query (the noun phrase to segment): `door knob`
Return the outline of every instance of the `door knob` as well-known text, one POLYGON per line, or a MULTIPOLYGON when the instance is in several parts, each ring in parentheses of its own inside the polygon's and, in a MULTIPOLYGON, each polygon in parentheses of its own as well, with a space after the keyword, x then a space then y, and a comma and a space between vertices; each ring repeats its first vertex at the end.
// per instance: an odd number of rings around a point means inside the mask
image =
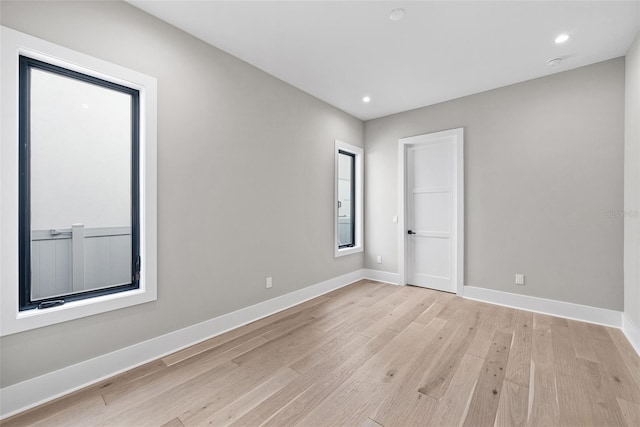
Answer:
POLYGON ((408 230, 408 234, 410 235, 417 234, 417 233, 411 230, 408 230))

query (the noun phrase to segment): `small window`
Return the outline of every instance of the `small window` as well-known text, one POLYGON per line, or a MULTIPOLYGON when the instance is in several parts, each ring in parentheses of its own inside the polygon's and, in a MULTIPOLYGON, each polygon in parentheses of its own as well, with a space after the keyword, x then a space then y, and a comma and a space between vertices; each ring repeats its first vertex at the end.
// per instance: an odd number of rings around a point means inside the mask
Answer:
POLYGON ((338 248, 341 249, 355 246, 355 169, 355 154, 340 150, 339 149, 338 156, 338 248))
POLYGON ((140 232, 139 173, 140 107, 138 90, 25 56, 19 57, 19 310, 43 309, 82 299, 139 288, 140 266, 140 232))
POLYGON ((362 149, 336 140, 336 221, 335 256, 341 256, 362 251, 362 182, 363 178, 362 169, 362 149))

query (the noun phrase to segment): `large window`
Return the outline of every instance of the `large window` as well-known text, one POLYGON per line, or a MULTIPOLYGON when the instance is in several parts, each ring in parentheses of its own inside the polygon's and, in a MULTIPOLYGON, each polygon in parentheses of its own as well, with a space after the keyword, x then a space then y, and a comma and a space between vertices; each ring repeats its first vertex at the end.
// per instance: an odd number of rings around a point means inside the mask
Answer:
POLYGON ((0 332, 2 336, 155 300, 157 295, 156 250, 157 233, 156 194, 156 79, 148 76, 4 27, 0 27, 0 100, 2 115, 0 150, 0 253, 0 332))
POLYGON ((19 61, 19 200, 19 266, 19 310, 51 308, 70 301, 139 288, 140 267, 139 222, 139 90, 21 55, 19 61))
POLYGON ((336 225, 335 234, 335 256, 341 256, 362 251, 362 188, 363 173, 362 168, 362 149, 336 140, 336 192, 335 220, 336 225))

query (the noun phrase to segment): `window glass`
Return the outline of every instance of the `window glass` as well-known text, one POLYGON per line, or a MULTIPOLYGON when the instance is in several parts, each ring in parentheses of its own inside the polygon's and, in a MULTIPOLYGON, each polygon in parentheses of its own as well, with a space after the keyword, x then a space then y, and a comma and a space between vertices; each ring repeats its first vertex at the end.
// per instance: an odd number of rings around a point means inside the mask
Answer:
POLYGON ((355 236, 355 155, 341 150, 338 154, 338 246, 341 248, 354 246, 355 236))
POLYGON ((138 242, 137 230, 138 206, 137 195, 138 93, 134 90, 28 58, 21 57, 21 120, 20 124, 21 152, 20 182, 22 247, 21 252, 21 310, 64 303, 67 298, 78 299, 137 286, 138 242))

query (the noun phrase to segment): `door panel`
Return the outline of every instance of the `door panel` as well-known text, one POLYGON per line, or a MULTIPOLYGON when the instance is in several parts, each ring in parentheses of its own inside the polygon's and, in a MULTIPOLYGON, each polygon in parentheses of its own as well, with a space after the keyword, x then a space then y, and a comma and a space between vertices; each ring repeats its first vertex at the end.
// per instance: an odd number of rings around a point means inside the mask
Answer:
POLYGON ((422 214, 414 216, 414 225, 413 230, 450 232, 451 227, 450 193, 446 192, 438 192, 432 193, 424 191, 420 192, 417 191, 413 193, 415 209, 422 214))
POLYGON ((431 140, 425 134, 425 140, 412 145, 407 149, 407 227, 413 234, 408 235, 407 247, 408 251, 407 270, 409 284, 450 292, 456 292, 456 256, 457 252, 456 241, 457 231, 456 202, 457 198, 456 173, 457 139, 449 137, 431 140))
POLYGON ((449 188, 451 185, 451 166, 448 161, 451 157, 452 151, 451 142, 439 142, 421 146, 411 147, 410 150, 413 154, 412 164, 415 172, 414 180, 417 187, 424 186, 449 188))
POLYGON ((421 261, 416 264, 415 273, 416 276, 426 276, 421 279, 427 280, 429 276, 450 280, 450 269, 451 265, 450 258, 450 239, 446 238, 427 238, 423 236, 417 236, 413 239, 413 243, 415 250, 415 257, 421 261))

